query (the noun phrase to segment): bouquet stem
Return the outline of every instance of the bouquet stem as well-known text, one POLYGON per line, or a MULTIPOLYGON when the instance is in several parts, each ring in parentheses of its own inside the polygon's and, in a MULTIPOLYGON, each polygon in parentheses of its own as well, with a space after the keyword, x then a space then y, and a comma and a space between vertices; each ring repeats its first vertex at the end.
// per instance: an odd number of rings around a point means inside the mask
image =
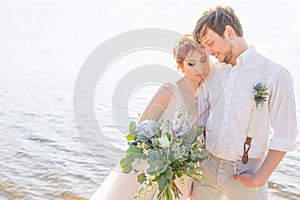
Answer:
POLYGON ((176 199, 180 199, 179 195, 182 195, 182 193, 179 189, 174 181, 172 181, 172 183, 166 185, 165 189, 161 192, 159 193, 158 198, 160 200, 167 200, 176 199))

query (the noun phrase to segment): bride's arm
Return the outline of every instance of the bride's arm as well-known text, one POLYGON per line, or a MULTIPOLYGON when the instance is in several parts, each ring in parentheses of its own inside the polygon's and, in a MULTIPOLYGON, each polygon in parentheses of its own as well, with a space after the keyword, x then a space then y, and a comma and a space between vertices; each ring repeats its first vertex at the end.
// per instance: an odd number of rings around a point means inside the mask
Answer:
POLYGON ((144 112, 139 121, 139 123, 147 119, 151 119, 156 121, 160 119, 161 116, 166 109, 170 101, 172 96, 172 92, 171 88, 165 85, 166 86, 162 86, 154 96, 146 108, 144 112))

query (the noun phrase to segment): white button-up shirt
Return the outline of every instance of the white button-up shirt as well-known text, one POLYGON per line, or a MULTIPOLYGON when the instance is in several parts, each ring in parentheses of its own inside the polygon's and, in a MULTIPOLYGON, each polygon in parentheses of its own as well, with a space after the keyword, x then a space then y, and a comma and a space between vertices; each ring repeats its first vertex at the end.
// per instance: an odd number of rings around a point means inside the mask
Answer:
POLYGON ((243 147, 247 134, 251 117, 254 100, 253 86, 259 81, 268 86, 268 95, 267 100, 260 108, 256 126, 252 140, 250 150, 248 154, 250 158, 264 158, 268 149, 283 151, 288 151, 293 150, 296 146, 297 122, 295 101, 293 87, 293 80, 289 72, 281 66, 267 59, 256 52, 254 47, 250 47, 237 58, 237 64, 234 66, 218 63, 213 66, 210 75, 200 89, 199 94, 199 107, 200 121, 201 125, 206 125, 206 147, 213 155, 230 160, 241 160, 244 151, 243 147), (208 112, 207 107, 211 107, 208 112))

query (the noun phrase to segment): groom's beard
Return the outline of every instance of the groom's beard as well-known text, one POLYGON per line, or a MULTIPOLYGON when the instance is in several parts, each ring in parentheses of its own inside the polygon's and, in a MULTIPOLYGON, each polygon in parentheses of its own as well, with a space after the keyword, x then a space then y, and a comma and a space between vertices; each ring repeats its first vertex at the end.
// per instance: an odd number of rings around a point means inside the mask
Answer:
POLYGON ((231 45, 229 50, 223 55, 225 56, 223 60, 224 61, 220 61, 227 64, 229 64, 229 62, 233 57, 233 45, 231 45))

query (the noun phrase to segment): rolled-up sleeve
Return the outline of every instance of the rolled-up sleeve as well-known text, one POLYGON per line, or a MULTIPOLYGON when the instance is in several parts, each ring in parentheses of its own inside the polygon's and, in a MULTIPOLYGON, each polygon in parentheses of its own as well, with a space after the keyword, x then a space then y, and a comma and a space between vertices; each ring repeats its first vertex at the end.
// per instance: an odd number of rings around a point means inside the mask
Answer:
POLYGON ((271 92, 269 100, 270 123, 274 131, 274 134, 269 143, 269 149, 281 151, 291 151, 295 149, 296 145, 297 128, 296 107, 293 85, 293 78, 287 70, 281 69, 271 82, 271 92))

